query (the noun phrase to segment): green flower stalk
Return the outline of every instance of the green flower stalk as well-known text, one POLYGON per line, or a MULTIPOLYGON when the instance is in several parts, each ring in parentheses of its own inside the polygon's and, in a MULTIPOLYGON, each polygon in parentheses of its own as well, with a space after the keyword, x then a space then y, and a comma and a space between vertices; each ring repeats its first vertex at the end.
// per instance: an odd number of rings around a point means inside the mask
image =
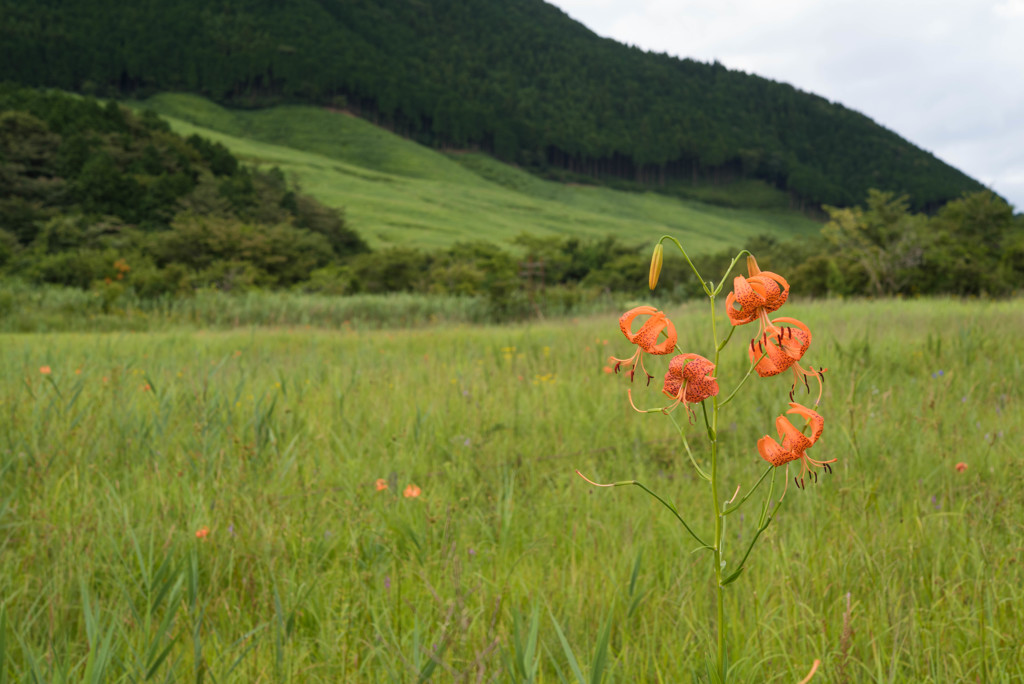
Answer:
MULTIPOLYGON (((693 352, 679 353, 670 359, 661 391, 672 401, 668 405, 647 409, 637 408, 631 389, 627 394, 631 406, 639 413, 661 413, 669 416, 679 433, 690 465, 709 486, 713 509, 714 531, 706 535, 694 530, 676 507, 635 479, 600 485, 577 472, 590 484, 602 487, 636 485, 656 499, 676 517, 701 550, 710 550, 715 581, 716 615, 716 642, 713 672, 709 664, 708 676, 711 681, 727 683, 729 674, 725 640, 725 587, 739 578, 757 541, 781 510, 790 477, 778 501, 773 506, 778 468, 800 460, 800 474, 793 480, 803 489, 809 476, 816 482, 818 470, 830 473, 834 460, 814 460, 805 452, 818 441, 824 429, 824 418, 815 410, 791 401, 801 379, 809 392, 808 377, 818 381, 819 390, 815 407, 821 400, 825 369, 804 368, 798 363, 810 347, 811 331, 804 323, 787 317, 773 319, 769 316, 787 302, 790 286, 781 275, 759 269, 755 258, 744 249, 733 259, 718 285, 703 278, 678 241, 666 235, 654 246, 648 283, 652 291, 658 283, 664 256, 663 241, 673 241, 695 274, 710 302, 711 355, 705 356, 693 352), (718 429, 721 413, 751 377, 770 378, 791 369, 795 378, 789 392, 789 407, 785 414, 803 417, 805 424, 801 431, 783 414, 775 420, 780 442, 766 434, 755 447, 769 465, 739 500, 740 486, 727 501, 722 494, 718 429), (727 559, 724 544, 724 518, 740 509, 765 481, 768 485, 750 542, 735 562, 727 559), (722 354, 737 327, 756 322, 759 329, 746 348, 750 366, 724 400, 720 392, 720 380, 715 374, 722 354), (674 416, 681 405, 691 426, 697 419, 696 405, 699 405, 709 454, 707 467, 699 466, 685 429, 674 416), (734 267, 745 254, 748 276, 736 275, 724 306, 732 328, 723 338, 717 326, 716 301, 734 267)), ((668 355, 676 351, 676 328, 663 312, 649 306, 639 306, 620 316, 619 325, 625 337, 638 348, 630 358, 611 358, 616 373, 625 366, 631 382, 639 363, 649 385, 654 378, 643 363, 643 351, 653 355, 668 355), (637 320, 642 319, 638 331, 632 331, 637 320)), ((819 665, 817 659, 804 682, 812 678, 819 665)))

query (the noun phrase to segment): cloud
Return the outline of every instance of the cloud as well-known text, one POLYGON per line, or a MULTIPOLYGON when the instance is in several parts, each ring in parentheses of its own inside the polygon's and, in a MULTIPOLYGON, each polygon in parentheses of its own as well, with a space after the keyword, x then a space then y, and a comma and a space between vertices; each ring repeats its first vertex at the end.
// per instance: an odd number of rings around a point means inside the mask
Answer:
POLYGON ((993 12, 997 15, 1003 17, 1024 17, 1024 0, 1009 0, 996 4, 993 8, 993 12))

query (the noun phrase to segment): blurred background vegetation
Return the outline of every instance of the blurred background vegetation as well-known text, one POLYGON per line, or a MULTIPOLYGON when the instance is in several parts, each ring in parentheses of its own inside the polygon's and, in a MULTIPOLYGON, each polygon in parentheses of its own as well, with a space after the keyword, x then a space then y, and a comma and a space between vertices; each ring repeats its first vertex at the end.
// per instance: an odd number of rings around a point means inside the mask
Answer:
MULTIPOLYGON (((501 321, 592 309, 610 301, 644 296, 651 239, 676 226, 654 226, 642 234, 620 226, 609 207, 624 193, 590 201, 576 220, 605 215, 609 233, 520 233, 501 241, 469 222, 442 244, 421 245, 410 239, 371 244, 351 227, 342 211, 298 190, 277 166, 242 163, 224 144, 191 134, 183 138, 152 110, 128 111, 116 103, 7 85, 0 88, 0 275, 24 285, 6 285, 8 314, 26 302, 10 294, 30 286, 60 286, 90 293, 89 304, 73 308, 102 316, 125 311, 181 311, 172 302, 204 292, 239 293, 290 291, 314 296, 399 294, 444 297, 446 303, 425 306, 426 317, 452 315, 456 320, 501 321)), ((721 229, 712 239, 697 232, 687 244, 713 272, 720 272, 742 244, 757 254, 763 268, 785 273, 795 292, 812 296, 1011 295, 1024 283, 1024 227, 1006 202, 986 189, 966 194, 930 214, 914 212, 907 196, 870 189, 861 207, 824 207, 825 227, 804 218, 791 233, 733 215, 728 220, 748 231, 721 229)), ((501 189, 500 202, 535 199, 549 190, 545 181, 517 189, 508 186, 521 180, 477 159, 467 166, 453 165, 448 185, 423 186, 442 193, 446 187, 473 187, 484 193, 501 189)), ((653 295, 676 302, 699 294, 700 287, 681 259, 669 257, 663 282, 674 283, 653 295)), ((419 206, 430 205, 431 195, 418 187, 419 206)), ((386 163, 409 165, 401 153, 386 163)), ((428 177, 433 157, 420 161, 428 177)))

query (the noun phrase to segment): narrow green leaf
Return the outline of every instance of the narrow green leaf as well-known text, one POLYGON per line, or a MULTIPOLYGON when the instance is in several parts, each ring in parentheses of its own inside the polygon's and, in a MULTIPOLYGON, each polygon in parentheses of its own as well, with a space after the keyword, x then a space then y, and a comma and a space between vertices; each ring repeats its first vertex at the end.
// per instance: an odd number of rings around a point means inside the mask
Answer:
POLYGON ((555 618, 553 614, 549 612, 550 618, 555 628, 558 637, 571 669, 575 675, 579 684, 587 684, 587 681, 582 672, 575 656, 558 622, 555 618))
POLYGON ((8 674, 6 652, 6 606, 0 603, 0 684, 7 684, 8 680, 8 674))
POLYGON ((612 610, 609 608, 609 612, 604 622, 598 636, 598 642, 591 668, 591 675, 590 684, 600 684, 603 679, 608 657, 608 647, 612 622, 612 610))
POLYGON ((706 671, 709 684, 724 684, 721 674, 718 670, 714 659, 710 654, 706 654, 706 658, 705 662, 706 666, 706 671))

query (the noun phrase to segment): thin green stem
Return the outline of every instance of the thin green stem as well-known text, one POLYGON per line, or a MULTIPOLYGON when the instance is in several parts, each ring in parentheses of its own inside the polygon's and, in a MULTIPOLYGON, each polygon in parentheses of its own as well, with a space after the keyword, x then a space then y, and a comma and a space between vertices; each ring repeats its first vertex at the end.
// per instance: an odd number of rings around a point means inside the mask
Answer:
POLYGON ((718 346, 718 351, 721 351, 727 345, 736 329, 737 326, 731 326, 729 334, 726 337, 718 346))
MULTIPOLYGON (((743 570, 746 561, 754 545, 762 533, 766 530, 768 526, 774 518, 774 511, 757 530, 738 566, 729 577, 723 580, 723 584, 728 584, 735 580, 743 570)), ((781 501, 779 507, 776 508, 776 512, 781 505, 781 501)))
POLYGON ((751 490, 744 495, 740 501, 727 508, 723 511, 723 515, 728 515, 739 509, 748 498, 757 490, 768 474, 774 470, 774 466, 769 466, 760 477, 751 490))
POLYGON ((731 401, 749 378, 759 362, 768 354, 766 350, 757 360, 753 362, 745 375, 737 386, 730 395, 719 404, 719 408, 723 407, 731 401))
POLYGON ((697 542, 701 544, 701 548, 713 549, 713 547, 704 542, 689 526, 679 513, 675 507, 667 502, 640 482, 635 480, 622 481, 611 483, 598 483, 586 477, 578 470, 576 470, 577 475, 592 485, 599 487, 614 487, 632 485, 638 486, 661 503, 674 514, 684 527, 697 542))
MULTIPOLYGON (((701 402, 704 420, 706 428, 710 441, 715 442, 717 434, 712 424, 714 421, 709 421, 706 405, 706 402, 701 402)), ((717 413, 717 405, 716 407, 715 413, 717 413)))
POLYGON ((712 292, 707 286, 704 280, 679 241, 671 236, 665 235, 658 241, 670 240, 675 243, 694 273, 701 284, 706 294, 713 296, 712 292))
POLYGON ((763 525, 768 514, 774 490, 776 474, 778 469, 773 467, 772 469, 772 477, 770 482, 768 494, 764 503, 761 514, 759 518, 758 526, 763 525))
MULTIPOLYGON (((721 681, 726 682, 725 661, 725 630, 723 568, 723 542, 724 518, 719 492, 718 455, 717 426, 719 406, 717 394, 713 399, 711 420, 709 425, 706 402, 701 402, 711 447, 711 485, 715 519, 715 531, 714 554, 716 584, 717 634, 717 644, 716 665, 721 681)), ((721 349, 718 337, 714 294, 709 294, 714 354, 714 367, 718 367, 721 349)))
POLYGON ((682 427, 675 419, 673 414, 669 413, 665 415, 668 415, 679 433, 684 445, 687 454, 691 463, 700 477, 706 481, 710 481, 710 477, 696 461, 682 427))
POLYGON ((750 251, 743 249, 732 260, 722 279, 712 293, 709 293, 710 296, 717 296, 722 289, 729 275, 739 260, 744 254, 751 255, 750 251))
POLYGON ((632 481, 631 484, 636 485, 655 498, 673 513, 691 536, 700 544, 702 548, 714 549, 709 545, 695 533, 677 511, 677 509, 638 481, 632 481))

